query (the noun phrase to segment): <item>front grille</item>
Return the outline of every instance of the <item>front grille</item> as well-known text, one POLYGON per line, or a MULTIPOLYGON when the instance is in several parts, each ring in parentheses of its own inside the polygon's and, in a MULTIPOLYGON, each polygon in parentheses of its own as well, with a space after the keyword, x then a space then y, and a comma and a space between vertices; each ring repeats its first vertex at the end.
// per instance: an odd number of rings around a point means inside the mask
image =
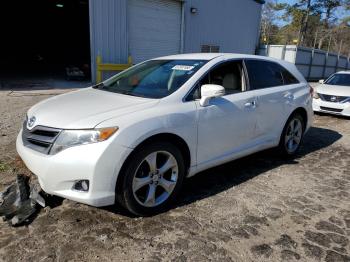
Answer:
POLYGON ((339 113, 343 111, 343 109, 338 109, 326 107, 321 106, 321 108, 320 106, 321 110, 329 111, 334 112, 335 112, 339 113))
POLYGON ((338 103, 342 103, 346 101, 346 100, 350 100, 350 97, 342 96, 338 96, 322 94, 319 94, 320 98, 324 101, 338 103))
POLYGON ((60 129, 53 128, 41 126, 37 126, 35 127, 31 130, 27 129, 27 121, 24 121, 22 135, 23 145, 31 149, 44 154, 49 154, 51 148, 58 136, 61 131, 60 129))

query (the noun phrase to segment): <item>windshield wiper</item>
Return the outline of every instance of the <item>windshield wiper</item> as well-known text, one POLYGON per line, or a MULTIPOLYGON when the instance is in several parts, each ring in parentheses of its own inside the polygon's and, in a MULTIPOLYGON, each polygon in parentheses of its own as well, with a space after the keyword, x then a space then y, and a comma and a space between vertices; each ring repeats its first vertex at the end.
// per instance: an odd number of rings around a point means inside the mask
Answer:
POLYGON ((97 89, 101 88, 101 89, 105 88, 105 86, 103 82, 100 83, 95 85, 91 88, 97 89))
POLYGON ((120 94, 133 96, 138 97, 149 98, 148 96, 141 94, 136 94, 131 91, 124 90, 120 90, 116 89, 114 90, 109 88, 109 86, 104 85, 102 82, 98 84, 93 86, 94 89, 100 89, 111 92, 120 94))
POLYGON ((121 91, 119 90, 115 93, 120 93, 121 94, 133 96, 140 97, 140 96, 143 97, 144 97, 144 96, 137 94, 136 94, 131 91, 121 91))

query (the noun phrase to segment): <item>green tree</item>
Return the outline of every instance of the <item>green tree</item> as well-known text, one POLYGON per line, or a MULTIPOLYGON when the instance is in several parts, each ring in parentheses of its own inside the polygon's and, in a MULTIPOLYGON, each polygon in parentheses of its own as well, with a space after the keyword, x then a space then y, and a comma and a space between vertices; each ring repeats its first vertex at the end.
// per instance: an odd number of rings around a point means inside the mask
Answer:
POLYGON ((319 49, 336 50, 339 46, 334 43, 336 36, 339 32, 337 23, 339 23, 338 18, 334 14, 339 7, 348 5, 350 8, 350 0, 315 0, 316 5, 318 9, 323 15, 323 20, 318 29, 319 33, 320 32, 317 46, 319 49))
POLYGON ((350 0, 298 0, 294 5, 277 3, 277 0, 268 0, 264 7, 262 19, 261 36, 261 42, 268 44, 296 44, 308 47, 315 47, 348 55, 350 52, 350 11, 348 16, 342 19, 337 16, 337 10, 350 10, 350 0), (279 26, 282 20, 286 23, 283 26, 279 26))
POLYGON ((294 34, 296 42, 300 45, 306 45, 304 44, 312 42, 310 35, 310 28, 315 27, 315 23, 317 24, 319 20, 320 14, 318 7, 313 1, 309 0, 299 0, 298 2, 292 5, 287 5, 285 11, 283 18, 287 22, 289 22, 287 31, 294 34))
POLYGON ((279 42, 279 38, 278 33, 279 29, 277 25, 276 26, 277 21, 281 19, 279 12, 285 8, 286 4, 281 4, 276 1, 268 0, 265 4, 262 11, 261 28, 261 42, 265 44, 274 43, 279 42))

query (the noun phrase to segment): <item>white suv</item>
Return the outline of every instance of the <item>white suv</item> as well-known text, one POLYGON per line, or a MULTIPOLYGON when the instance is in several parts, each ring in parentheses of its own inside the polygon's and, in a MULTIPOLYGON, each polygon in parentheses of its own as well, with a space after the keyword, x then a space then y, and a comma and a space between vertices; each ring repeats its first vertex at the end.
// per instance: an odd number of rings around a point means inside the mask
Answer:
POLYGON ((135 215, 150 215, 163 211, 179 192, 184 179, 201 171, 267 148, 277 147, 286 155, 294 155, 299 148, 303 135, 312 124, 312 90, 293 64, 269 58, 249 55, 225 54, 185 54, 159 58, 141 63, 93 87, 50 98, 32 107, 29 111, 17 140, 17 151, 27 166, 38 178, 42 189, 48 193, 95 206, 104 206, 119 203, 135 215))

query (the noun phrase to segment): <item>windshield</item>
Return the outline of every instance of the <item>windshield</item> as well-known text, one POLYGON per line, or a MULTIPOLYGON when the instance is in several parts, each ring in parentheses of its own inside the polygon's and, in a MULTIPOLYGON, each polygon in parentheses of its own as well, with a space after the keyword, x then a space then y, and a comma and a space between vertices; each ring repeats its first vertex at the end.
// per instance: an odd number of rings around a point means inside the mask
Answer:
POLYGON ((329 78, 324 84, 333 85, 350 86, 350 74, 335 74, 329 78))
POLYGON ((179 89, 187 80, 207 62, 202 60, 152 60, 140 64, 109 79, 101 84, 96 86, 96 88, 112 92, 124 94, 149 98, 162 98, 167 96, 179 89))

